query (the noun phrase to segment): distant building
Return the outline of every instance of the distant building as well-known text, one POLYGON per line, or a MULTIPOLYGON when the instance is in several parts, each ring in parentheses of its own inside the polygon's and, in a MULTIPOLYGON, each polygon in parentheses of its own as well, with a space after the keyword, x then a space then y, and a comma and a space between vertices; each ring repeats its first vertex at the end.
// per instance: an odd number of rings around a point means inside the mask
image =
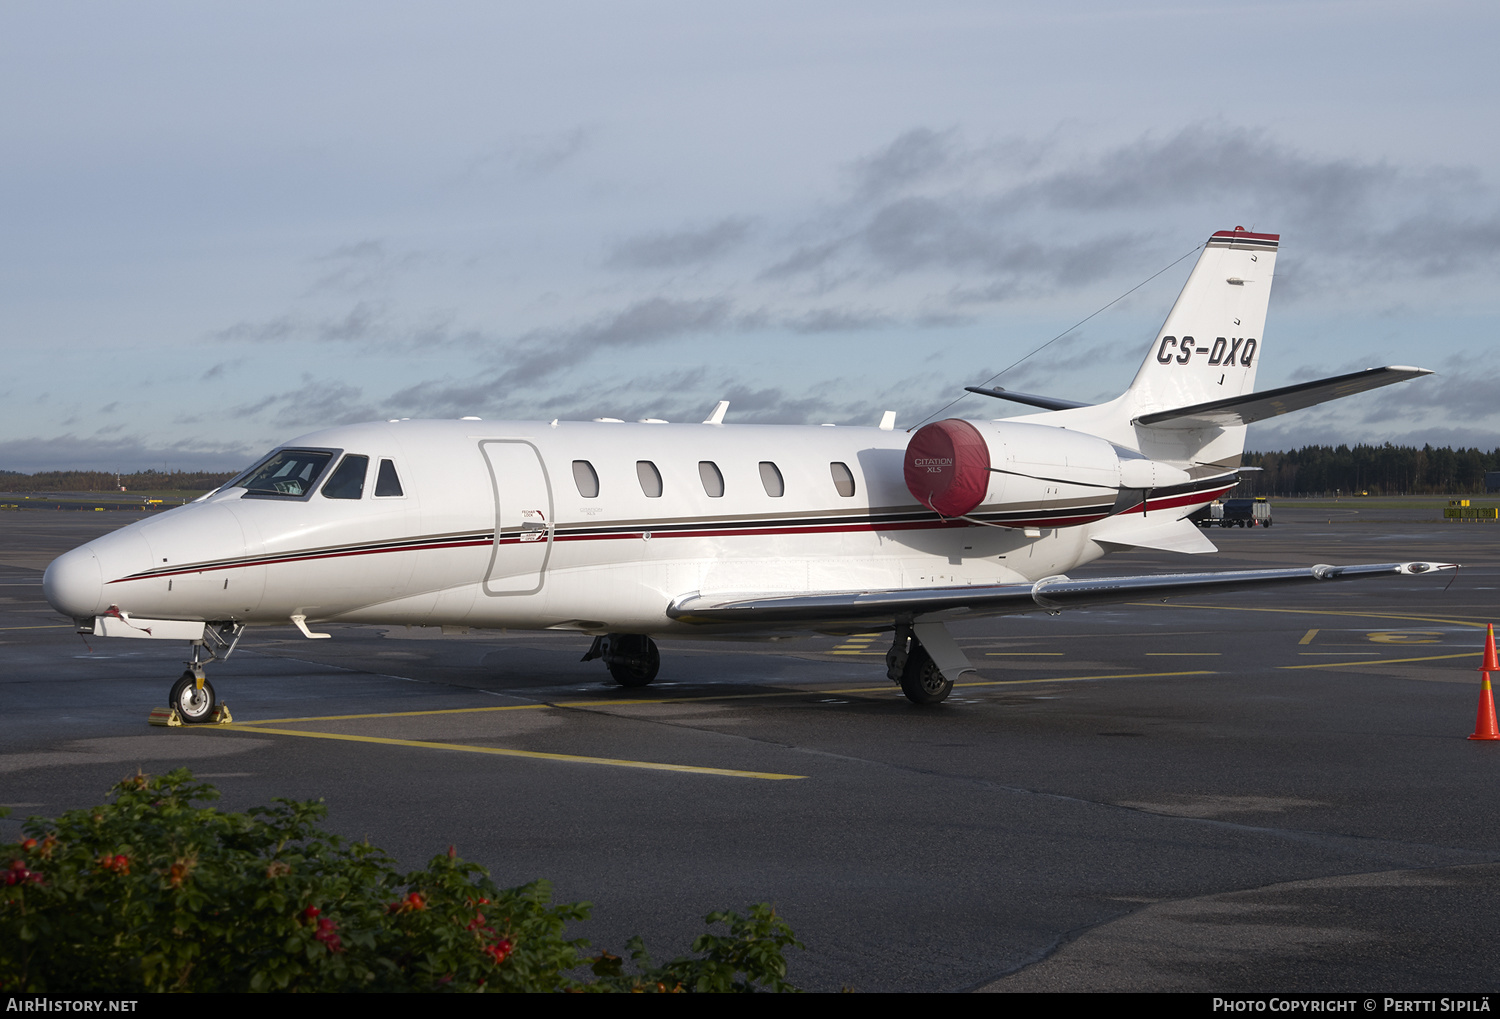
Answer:
POLYGON ((1486 492, 1489 493, 1500 491, 1500 471, 1491 471, 1485 473, 1485 482, 1486 492))

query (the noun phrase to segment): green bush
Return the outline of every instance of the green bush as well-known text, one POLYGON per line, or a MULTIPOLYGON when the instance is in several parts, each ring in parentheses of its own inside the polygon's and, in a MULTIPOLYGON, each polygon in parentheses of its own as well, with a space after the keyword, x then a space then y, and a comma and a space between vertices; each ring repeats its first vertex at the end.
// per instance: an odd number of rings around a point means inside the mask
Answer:
POLYGON ((752 906, 748 917, 717 912, 705 918, 709 926, 724 924, 729 933, 700 935, 688 955, 654 966, 638 937, 627 943, 635 967, 607 952, 591 954, 585 940, 567 937, 567 924, 588 918, 588 903, 550 904, 550 887, 544 880, 513 889, 499 889, 482 867, 458 858, 451 847, 422 870, 401 874, 383 851, 366 843, 350 843, 316 827, 327 811, 320 803, 276 800, 272 807, 231 814, 192 803, 217 799, 218 792, 181 769, 160 777, 134 776, 116 785, 110 804, 69 812, 52 822, 32 817, 4 867, 0 896, 0 991, 13 993, 318 991, 789 991, 784 951, 802 946, 767 904, 752 906))

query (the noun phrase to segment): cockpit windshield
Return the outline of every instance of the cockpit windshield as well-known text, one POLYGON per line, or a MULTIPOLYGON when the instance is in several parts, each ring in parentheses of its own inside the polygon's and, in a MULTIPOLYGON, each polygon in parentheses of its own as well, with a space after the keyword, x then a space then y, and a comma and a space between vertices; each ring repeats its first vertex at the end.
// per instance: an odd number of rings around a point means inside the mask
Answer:
POLYGON ((293 498, 301 498, 309 493, 333 456, 332 451, 302 450, 280 450, 227 486, 244 488, 252 495, 293 498))

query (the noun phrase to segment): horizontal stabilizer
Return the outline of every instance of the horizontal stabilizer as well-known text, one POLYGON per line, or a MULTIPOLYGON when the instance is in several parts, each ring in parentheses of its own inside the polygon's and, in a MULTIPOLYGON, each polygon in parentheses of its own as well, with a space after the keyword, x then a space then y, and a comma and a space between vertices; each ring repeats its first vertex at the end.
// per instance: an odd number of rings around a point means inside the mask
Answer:
POLYGON ((1379 564, 1130 576, 1075 580, 1060 575, 1035 582, 920 589, 896 589, 807 594, 719 596, 686 595, 675 599, 666 612, 671 618, 690 623, 709 624, 791 625, 802 628, 866 625, 888 620, 937 619, 1022 613, 1188 595, 1196 596, 1255 588, 1406 575, 1419 575, 1455 568, 1451 563, 1408 562, 1379 564))
POLYGON ((1062 399, 1010 391, 1001 388, 965 387, 966 391, 995 398, 1049 410, 1064 410, 1092 406, 1089 404, 1062 399))
POLYGON ((1141 415, 1133 423, 1144 426, 1179 429, 1245 425, 1329 401, 1430 374, 1430 370, 1407 366, 1386 366, 1260 392, 1141 415))
POLYGON ((1101 544, 1116 546, 1111 551, 1126 548, 1146 548, 1188 554, 1200 554, 1218 552, 1217 548, 1191 520, 1143 517, 1137 513, 1112 517, 1095 525, 1090 532, 1090 537, 1101 544))

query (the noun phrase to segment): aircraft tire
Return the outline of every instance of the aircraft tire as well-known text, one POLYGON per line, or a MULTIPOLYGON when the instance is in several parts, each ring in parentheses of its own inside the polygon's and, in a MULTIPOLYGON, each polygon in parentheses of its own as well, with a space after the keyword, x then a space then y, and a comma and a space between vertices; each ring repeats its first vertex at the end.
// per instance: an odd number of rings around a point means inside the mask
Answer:
POLYGON ((637 688, 649 685, 657 676, 660 664, 660 654, 653 640, 641 635, 610 635, 610 656, 607 660, 608 671, 618 685, 629 688, 637 688))
POLYGON ((939 703, 948 697, 953 687, 953 680, 945 678, 925 649, 914 642, 908 655, 900 680, 903 693, 913 703, 922 705, 939 703))
POLYGON ((187 724, 194 724, 206 722, 211 718, 217 705, 217 699, 212 685, 205 678, 201 692, 196 688, 195 677, 191 671, 186 671, 172 686, 168 701, 169 705, 175 708, 182 721, 187 724))

